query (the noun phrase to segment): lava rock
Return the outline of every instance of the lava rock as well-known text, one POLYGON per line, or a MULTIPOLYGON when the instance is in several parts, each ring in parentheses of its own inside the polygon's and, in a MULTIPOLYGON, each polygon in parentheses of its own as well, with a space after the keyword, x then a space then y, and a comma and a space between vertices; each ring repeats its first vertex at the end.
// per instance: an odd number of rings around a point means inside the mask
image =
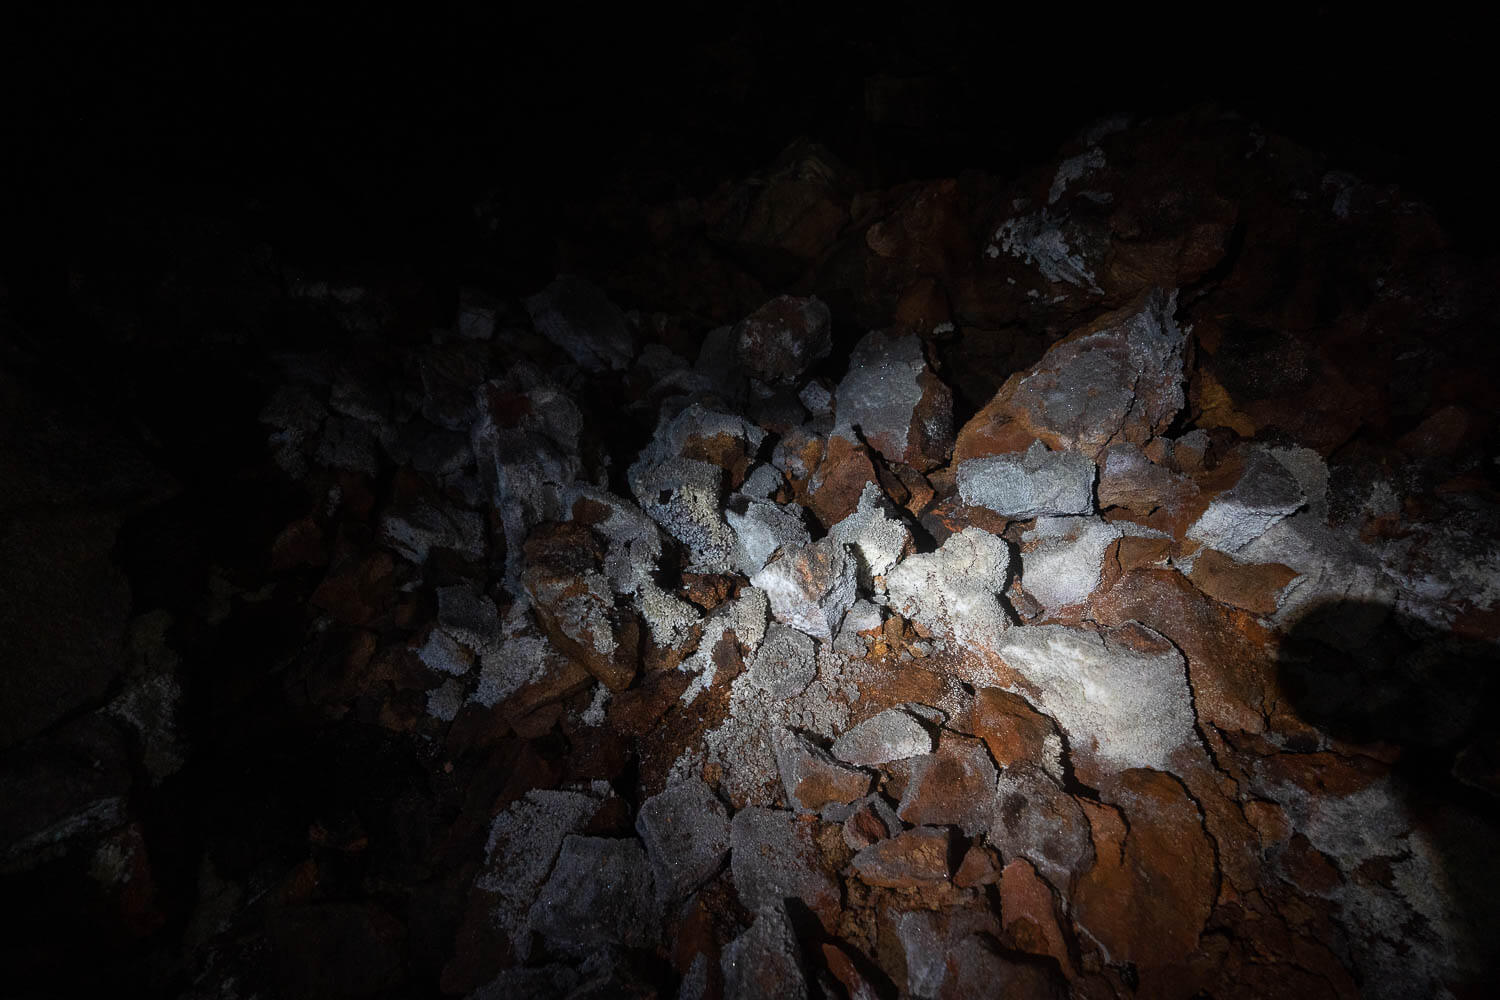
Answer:
POLYGON ((875 765, 917 757, 931 752, 934 746, 933 736, 924 723, 905 709, 893 708, 881 712, 852 727, 838 738, 832 746, 831 754, 840 760, 857 765, 875 765))
POLYGON ((752 925, 727 945, 721 958, 725 1000, 797 1000, 810 996, 797 935, 783 901, 777 900, 757 909, 752 925))
POLYGON ((916 888, 950 882, 952 837, 949 830, 920 826, 887 839, 879 840, 857 853, 850 864, 860 879, 869 885, 890 888, 916 888))
POLYGON ((910 759, 910 776, 897 811, 903 821, 916 825, 955 825, 968 836, 975 836, 989 825, 992 799, 998 774, 983 741, 944 732, 935 753, 910 759))
POLYGON ((1009 519, 1024 520, 1046 515, 1088 514, 1094 511, 1094 483, 1096 471, 1093 461, 1077 451, 1049 451, 1043 442, 1034 441, 1023 455, 996 455, 965 460, 958 467, 957 480, 960 498, 967 504, 986 508, 1009 519))
POLYGON ((836 419, 839 425, 858 429, 864 440, 889 462, 906 464, 924 472, 944 463, 953 449, 952 393, 927 365, 920 337, 876 331, 858 341, 850 358, 849 368, 836 393, 836 419))
POLYGON ((781 778, 788 802, 799 812, 818 812, 830 804, 846 804, 867 794, 874 778, 869 772, 842 764, 806 736, 791 730, 782 730, 776 739, 776 754, 781 778))
POLYGON ((647 947, 656 942, 660 929, 651 870, 640 843, 632 839, 613 839, 570 835, 563 840, 555 868, 529 913, 529 922, 534 930, 565 950, 587 952, 604 945, 647 947))
POLYGON ((654 874, 658 896, 665 903, 674 903, 685 898, 717 872, 728 855, 731 846, 730 825, 727 809, 700 778, 690 778, 669 786, 660 793, 643 801, 638 812, 635 827, 645 846, 654 874))
POLYGON ((580 368, 590 372, 627 369, 635 354, 634 337, 622 313, 596 285, 575 276, 561 275, 541 292, 528 298, 525 304, 539 333, 565 351, 580 368))
POLYGON ((815 818, 799 817, 794 812, 751 806, 741 810, 733 817, 731 865, 734 884, 742 905, 751 910, 777 905, 786 897, 801 899, 828 927, 836 920, 840 899, 838 883, 825 870, 820 853, 813 839, 815 818))
POLYGON ((766 592, 773 616, 782 622, 818 639, 831 642, 844 616, 856 599, 856 563, 846 546, 831 538, 825 538, 816 543, 784 549, 781 554, 752 577, 752 583, 766 592))
POLYGON ((986 839, 1007 858, 1026 858, 1060 891, 1067 893, 1076 877, 1089 870, 1094 861, 1094 848, 1088 819, 1079 804, 1050 776, 1032 765, 1020 764, 1006 769, 999 777, 991 800, 993 812, 986 839))
POLYGON ((910 531, 896 516, 884 492, 874 483, 868 483, 862 490, 856 510, 829 529, 829 537, 835 541, 849 546, 856 557, 860 588, 867 593, 876 592, 876 581, 882 578, 903 558, 912 553, 913 541, 910 531))
POLYGON ((802 298, 784 295, 767 302, 735 327, 735 357, 744 369, 767 383, 790 385, 815 362, 829 355, 832 349, 830 313, 827 306, 815 297, 802 298))

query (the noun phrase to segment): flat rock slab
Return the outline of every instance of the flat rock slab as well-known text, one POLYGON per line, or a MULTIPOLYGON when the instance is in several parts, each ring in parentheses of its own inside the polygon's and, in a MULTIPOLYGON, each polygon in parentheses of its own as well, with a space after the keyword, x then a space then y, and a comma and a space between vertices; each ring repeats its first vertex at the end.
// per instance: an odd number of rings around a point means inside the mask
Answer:
POLYGON ((641 844, 633 839, 613 839, 572 835, 564 838, 555 868, 528 915, 532 929, 567 950, 589 951, 607 944, 646 948, 655 942, 660 930, 651 869, 641 844))
POLYGON ((790 811, 751 806, 741 810, 733 817, 731 866, 734 883, 742 904, 753 910, 776 905, 789 896, 800 899, 828 926, 836 919, 841 899, 838 883, 824 868, 821 855, 813 839, 815 820, 810 817, 800 818, 790 811))
POLYGON ((952 850, 952 836, 949 830, 930 827, 918 827, 888 839, 877 841, 856 854, 851 864, 858 877, 868 885, 891 888, 916 888, 950 881, 952 869, 950 858, 952 850))
POLYGON ((636 830, 643 840, 655 877, 658 894, 665 902, 682 900, 716 873, 728 855, 731 846, 730 823, 727 810, 701 779, 693 778, 670 786, 642 803, 636 819, 636 830))
POLYGON ((997 771, 983 741, 944 732, 936 752, 911 760, 911 774, 897 812, 903 821, 917 825, 956 825, 968 836, 975 836, 989 825, 997 771))
POLYGON ((858 765, 874 765, 920 756, 932 751, 934 744, 933 736, 925 724, 909 712, 899 708, 892 708, 881 712, 852 727, 836 740, 831 751, 833 756, 847 763, 858 765))
POLYGON ((960 497, 967 504, 986 508, 1006 518, 1021 520, 1047 515, 1082 514, 1092 513, 1095 505, 1094 492, 1096 468, 1092 459, 1078 451, 1051 451, 1037 440, 1024 453, 996 455, 969 459, 958 466, 957 481, 960 497))

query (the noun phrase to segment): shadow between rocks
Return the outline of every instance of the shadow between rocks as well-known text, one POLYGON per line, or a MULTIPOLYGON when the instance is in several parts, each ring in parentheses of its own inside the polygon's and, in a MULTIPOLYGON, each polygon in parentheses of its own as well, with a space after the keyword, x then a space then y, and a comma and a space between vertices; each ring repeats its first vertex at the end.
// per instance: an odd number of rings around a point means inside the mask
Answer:
MULTIPOLYGON (((1500 830, 1500 737, 1500 645, 1469 639, 1383 603, 1332 600, 1308 608, 1285 628, 1277 653, 1279 682, 1296 715, 1326 736, 1292 739, 1289 751, 1314 752, 1342 742, 1337 751, 1365 752, 1388 763, 1389 798, 1360 797, 1316 820, 1325 843, 1364 845, 1367 853, 1334 896, 1348 934, 1349 956, 1366 979, 1361 989, 1370 996, 1404 996, 1445 983, 1459 996, 1473 995, 1500 972, 1500 865, 1494 852, 1500 830), (1406 852, 1391 855, 1374 845, 1390 831, 1407 825, 1413 833, 1400 842, 1406 852), (1406 905, 1391 908, 1368 901, 1398 896, 1406 905), (1446 912, 1447 921, 1433 921, 1430 914, 1446 912)), ((1341 796, 1341 789, 1327 788, 1316 795, 1341 796)))

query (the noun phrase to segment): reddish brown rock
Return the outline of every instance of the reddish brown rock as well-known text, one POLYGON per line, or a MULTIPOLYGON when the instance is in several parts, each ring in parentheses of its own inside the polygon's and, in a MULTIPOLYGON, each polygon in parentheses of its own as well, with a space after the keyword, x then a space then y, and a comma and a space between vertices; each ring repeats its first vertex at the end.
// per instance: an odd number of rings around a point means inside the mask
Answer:
POLYGON ((959 431, 954 453, 955 461, 1025 450, 1032 440, 1042 440, 1051 450, 1080 451, 1092 457, 1117 440, 1141 445, 1165 431, 1184 403, 1181 387, 1185 340, 1174 319, 1176 296, 1152 290, 1127 306, 1101 317, 1055 344, 1032 370, 1012 376, 989 403, 959 431))
POLYGON ((388 552, 373 552, 362 555, 349 555, 336 561, 311 597, 311 604, 326 611, 339 622, 350 625, 370 625, 394 604, 395 590, 393 585, 394 559, 388 552))
POLYGON ((769 301, 739 323, 734 330, 736 359, 745 370, 771 384, 791 384, 812 364, 830 353, 832 346, 829 309, 825 304, 815 297, 802 298, 784 295, 769 301))
POLYGON ((1259 614, 1271 614, 1278 608, 1276 599, 1282 588, 1299 574, 1295 571, 1281 564, 1242 564, 1214 549, 1204 549, 1196 556, 1190 576, 1194 584, 1207 595, 1225 604, 1259 614))
POLYGON ((808 507, 826 530, 857 510, 860 498, 867 483, 878 483, 878 478, 866 446, 839 432, 828 437, 825 453, 798 500, 808 507))
POLYGON ((1102 945, 1115 962, 1131 962, 1140 970, 1143 989, 1152 976, 1184 961, 1195 949, 1214 904, 1218 876, 1213 846, 1203 827, 1198 809, 1176 778, 1156 771, 1133 769, 1122 773, 1112 794, 1128 822, 1120 851, 1099 851, 1095 866, 1081 878, 1072 897, 1079 924, 1102 945))
POLYGON ((1072 968, 1066 941, 1056 915, 1056 903, 1052 888, 1038 876, 1034 868, 1025 859, 1016 859, 1005 866, 1000 875, 1000 902, 1005 944, 1019 951, 1053 958, 1064 972, 1071 972, 1072 968))
POLYGON ((1091 607, 1100 624, 1114 625, 1136 620, 1169 638, 1186 656, 1198 719, 1221 729, 1258 733, 1266 730, 1267 718, 1276 712, 1279 698, 1274 642, 1264 626, 1246 612, 1226 608, 1206 597, 1185 577, 1173 570, 1145 569, 1124 574, 1104 595, 1096 596, 1091 607))
POLYGON ((847 804, 869 792, 874 777, 872 773, 840 762, 803 734, 790 730, 783 730, 777 735, 775 750, 783 786, 789 804, 799 811, 816 812, 831 804, 847 804))
POLYGON ((996 764, 1003 769, 1020 762, 1030 762, 1049 770, 1060 765, 1061 739, 1052 720, 1039 712, 1020 696, 997 688, 982 688, 976 694, 972 716, 973 733, 984 740, 996 764))
POLYGON ((975 842, 966 852, 954 876, 954 883, 961 888, 995 884, 1002 877, 999 854, 992 848, 984 844, 975 842))
POLYGON ((952 393, 929 366, 924 345, 918 336, 875 331, 860 339, 850 358, 849 368, 836 393, 836 418, 839 425, 857 429, 865 442, 889 462, 908 465, 923 472, 945 463, 953 445, 952 393))
POLYGON ((822 944, 821 953, 828 970, 843 988, 850 1000, 877 1000, 880 995, 875 986, 861 970, 854 957, 837 944, 830 942, 822 944))
POLYGON ((1196 492, 1196 486, 1188 478, 1152 461, 1137 443, 1127 441, 1113 444, 1101 454, 1096 494, 1100 510, 1117 507, 1144 517, 1163 507, 1173 508, 1180 506, 1196 492))
POLYGON ((857 853, 851 863, 857 876, 868 885, 890 888, 913 888, 949 882, 951 875, 950 853, 952 848, 951 833, 947 830, 928 827, 918 827, 888 839, 879 841, 857 853))
POLYGON ((944 732, 936 752, 911 759, 911 777, 897 811, 903 821, 917 825, 955 825, 971 836, 986 828, 990 822, 997 771, 983 741, 944 732))

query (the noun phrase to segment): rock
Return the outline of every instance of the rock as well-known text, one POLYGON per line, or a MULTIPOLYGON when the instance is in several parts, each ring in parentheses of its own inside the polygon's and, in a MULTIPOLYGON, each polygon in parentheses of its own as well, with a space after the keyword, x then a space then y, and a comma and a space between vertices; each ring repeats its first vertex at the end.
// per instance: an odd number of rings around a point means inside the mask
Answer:
POLYGON ((567 835, 581 832, 603 803, 599 796, 573 791, 533 789, 494 818, 485 848, 485 863, 475 886, 492 898, 490 916, 496 926, 510 935, 513 945, 524 958, 528 948, 529 912, 536 897, 546 881, 567 835))
POLYGON ((1304 505, 1308 501, 1297 480, 1283 464, 1263 451, 1255 450, 1248 456, 1240 478, 1234 486, 1214 499, 1207 509, 1187 531, 1186 537, 1221 552, 1235 553, 1267 532, 1271 526, 1304 505))
POLYGON ((1077 451, 1049 451, 1041 441, 1034 441, 1023 455, 996 455, 964 460, 958 467, 957 481, 960 496, 966 504, 987 508, 1009 519, 1025 520, 1044 515, 1088 514, 1094 511, 1094 483, 1096 471, 1092 459, 1077 451))
POLYGON ((831 538, 825 538, 816 543, 783 549, 780 555, 752 577, 752 583, 766 592, 772 613, 778 620, 818 639, 831 642, 845 613, 853 605, 856 595, 856 565, 846 546, 831 538))
POLYGON ((440 628, 434 628, 428 635, 427 639, 417 653, 418 658, 432 670, 457 676, 463 676, 473 665, 473 654, 457 642, 446 632, 440 628))
POLYGON ((820 853, 813 839, 815 818, 799 817, 792 812, 751 806, 741 810, 733 817, 731 865, 734 884, 742 904, 752 911, 779 904, 786 897, 800 898, 828 927, 835 923, 840 903, 838 883, 824 869, 820 853))
POLYGON ((1121 508, 1141 516, 1147 516, 1163 507, 1176 509, 1197 491, 1189 479, 1151 461, 1139 445, 1128 441, 1122 441, 1111 445, 1104 451, 1099 468, 1097 495, 1100 509, 1121 508))
POLYGON ((827 306, 815 297, 802 298, 784 295, 767 302, 735 327, 735 357, 744 369, 769 384, 790 385, 815 362, 828 356, 832 348, 830 314, 827 306))
POLYGON ((951 453, 953 436, 952 393, 926 363, 921 339, 912 333, 904 335, 877 331, 864 336, 853 349, 848 371, 837 390, 836 419, 839 425, 858 429, 864 440, 889 462, 905 464, 924 472, 944 463, 951 453))
POLYGON ((943 995, 950 976, 950 954, 956 945, 972 934, 999 934, 999 923, 988 909, 950 908, 935 911, 922 909, 896 913, 890 923, 904 955, 905 986, 908 993, 914 997, 935 998, 943 995))
POLYGON ((1130 305, 1101 317, 1053 346, 1032 370, 1012 376, 989 403, 960 430, 953 455, 957 462, 1016 450, 1037 438, 1053 449, 1079 451, 1092 460, 1109 445, 1124 439, 1140 445, 1165 432, 1185 402, 1182 388, 1185 335, 1175 322, 1176 294, 1153 288, 1130 305))
POLYGON ((769 463, 756 466, 749 471, 739 490, 741 495, 752 500, 771 500, 786 487, 785 478, 779 469, 769 463))
POLYGON ((541 292, 528 298, 525 304, 537 329, 545 338, 564 350, 579 367, 589 372, 627 369, 635 355, 634 337, 623 315, 599 288, 585 280, 571 275, 561 275, 541 292))
POLYGON ((1245 565, 1214 549, 1204 549, 1194 559, 1189 576, 1197 587, 1209 596, 1225 604, 1260 614, 1271 614, 1277 610, 1277 595, 1298 573, 1286 566, 1278 564, 1259 564, 1245 565))
MULTIPOLYGON (((894 810, 883 796, 877 792, 869 795, 846 809, 848 815, 842 819, 844 843, 853 851, 858 851, 880 840, 896 835, 903 827, 894 810)), ((834 818, 829 811, 825 811, 825 818, 834 818)))
POLYGON ((603 551, 589 528, 575 522, 540 527, 525 543, 527 566, 522 579, 527 593, 531 596, 539 622, 556 647, 579 662, 612 691, 623 691, 634 678, 639 665, 640 627, 629 610, 617 608, 610 584, 603 570, 603 551))
POLYGON ((875 765, 917 757, 931 752, 934 746, 933 736, 921 720, 904 709, 894 708, 880 712, 849 729, 834 742, 831 751, 833 756, 848 763, 858 765, 875 765))
POLYGON ((974 836, 989 826, 997 772, 983 741, 944 732, 936 752, 910 759, 911 773, 897 811, 903 821, 916 825, 951 825, 959 827, 966 836, 974 836))
POLYGON ((1058 922, 1054 890, 1039 877, 1033 866, 1026 859, 1018 858, 1006 865, 1000 874, 999 891, 1005 944, 1016 950, 1054 959, 1062 970, 1072 970, 1066 939, 1058 922))
POLYGON ((856 511, 867 484, 878 483, 878 478, 867 448, 843 430, 835 430, 828 438, 820 460, 805 486, 806 504, 826 531, 856 511))
POLYGON ((484 554, 484 539, 483 522, 478 513, 434 506, 425 502, 419 502, 409 507, 389 512, 380 521, 381 538, 404 558, 419 565, 425 563, 432 549, 449 549, 470 560, 480 560, 484 554))
POLYGON ((737 538, 732 559, 735 570, 748 577, 757 574, 782 549, 809 545, 811 537, 800 513, 801 508, 794 504, 783 506, 770 501, 732 498, 725 512, 726 521, 737 538))
POLYGON ((764 692, 773 699, 791 698, 803 692, 817 675, 816 650, 813 642, 805 634, 782 625, 772 624, 768 629, 755 657, 743 678, 746 685, 764 692))
POLYGON ((1123 773, 1113 797, 1129 825, 1120 851, 1099 851, 1095 866, 1080 879, 1072 897, 1077 921, 1118 962, 1131 962, 1141 970, 1143 990, 1151 983, 1149 973, 1183 961, 1196 948, 1215 901, 1216 872, 1214 848, 1203 827, 1200 812, 1180 782, 1168 775, 1153 770, 1133 769, 1123 773))
POLYGON ((876 631, 884 624, 880 608, 874 604, 863 599, 858 599, 846 614, 834 644, 834 651, 850 656, 863 657, 868 650, 869 641, 867 636, 860 634, 876 631))
POLYGON ((1030 626, 1006 632, 997 653, 1033 689, 1028 696, 1038 708, 1057 721, 1068 742, 1070 758, 1084 781, 1094 783, 1102 773, 1133 767, 1168 768, 1171 757, 1179 748, 1196 745, 1195 719, 1182 656, 1171 643, 1143 626, 1128 624, 1116 629, 1099 630, 1053 626, 1030 626))
POLYGON ((876 580, 883 577, 903 558, 911 553, 913 541, 910 532, 894 513, 885 495, 875 483, 869 483, 862 490, 857 509, 829 529, 829 538, 850 547, 856 557, 860 588, 864 593, 876 592, 876 580))
POLYGON ((951 834, 948 830, 929 827, 918 827, 887 839, 877 841, 857 853, 851 862, 854 872, 868 885, 890 888, 916 888, 949 882, 951 874, 950 852, 952 848, 951 834))
POLYGON ((1003 771, 998 779, 993 798, 993 812, 987 839, 1007 859, 1025 858, 1061 892, 1068 893, 1076 877, 1089 870, 1095 855, 1088 819, 1077 802, 1063 790, 1059 782, 1034 765, 1018 764, 1003 771))
POLYGON ((725 1000, 799 1000, 810 996, 796 931, 793 927, 784 902, 777 900, 757 909, 752 925, 727 945, 721 959, 725 1000))
POLYGON ((659 900, 669 905, 682 900, 719 871, 731 847, 730 826, 727 810, 701 779, 691 778, 670 785, 659 794, 643 800, 634 825, 643 842, 651 864, 659 900))
POLYGON ((1054 614, 1062 608, 1085 603, 1100 585, 1106 557, 1114 543, 1126 535, 1136 536, 1159 534, 1127 522, 1108 522, 1096 517, 1039 517, 1033 527, 1021 533, 1022 584, 1028 594, 1038 601, 1045 613, 1054 614))
POLYGON ((648 947, 656 942, 660 932, 651 869, 640 843, 632 839, 612 839, 571 835, 564 838, 554 870, 529 913, 530 926, 556 946, 583 954, 602 946, 648 947))
POLYGON ((831 803, 846 804, 866 794, 870 789, 873 777, 869 772, 842 764, 804 735, 790 730, 782 730, 776 740, 776 752, 781 778, 789 804, 799 812, 818 812, 831 803))
POLYGON ((1002 769, 1020 763, 1028 763, 1040 768, 1059 782, 1063 780, 1062 741, 1054 721, 1040 713, 1023 697, 998 688, 982 688, 976 692, 970 723, 974 734, 983 739, 995 763, 1002 769))
POLYGON ((1011 622, 997 596, 1004 588, 1011 555, 1004 540, 973 526, 950 536, 936 552, 909 556, 886 576, 890 609, 921 624, 943 638, 971 648, 993 650, 1011 622))
POLYGON ((978 886, 997 884, 1001 877, 1001 866, 999 854, 994 848, 982 843, 977 842, 970 845, 954 875, 954 884, 961 888, 972 888, 978 886))

